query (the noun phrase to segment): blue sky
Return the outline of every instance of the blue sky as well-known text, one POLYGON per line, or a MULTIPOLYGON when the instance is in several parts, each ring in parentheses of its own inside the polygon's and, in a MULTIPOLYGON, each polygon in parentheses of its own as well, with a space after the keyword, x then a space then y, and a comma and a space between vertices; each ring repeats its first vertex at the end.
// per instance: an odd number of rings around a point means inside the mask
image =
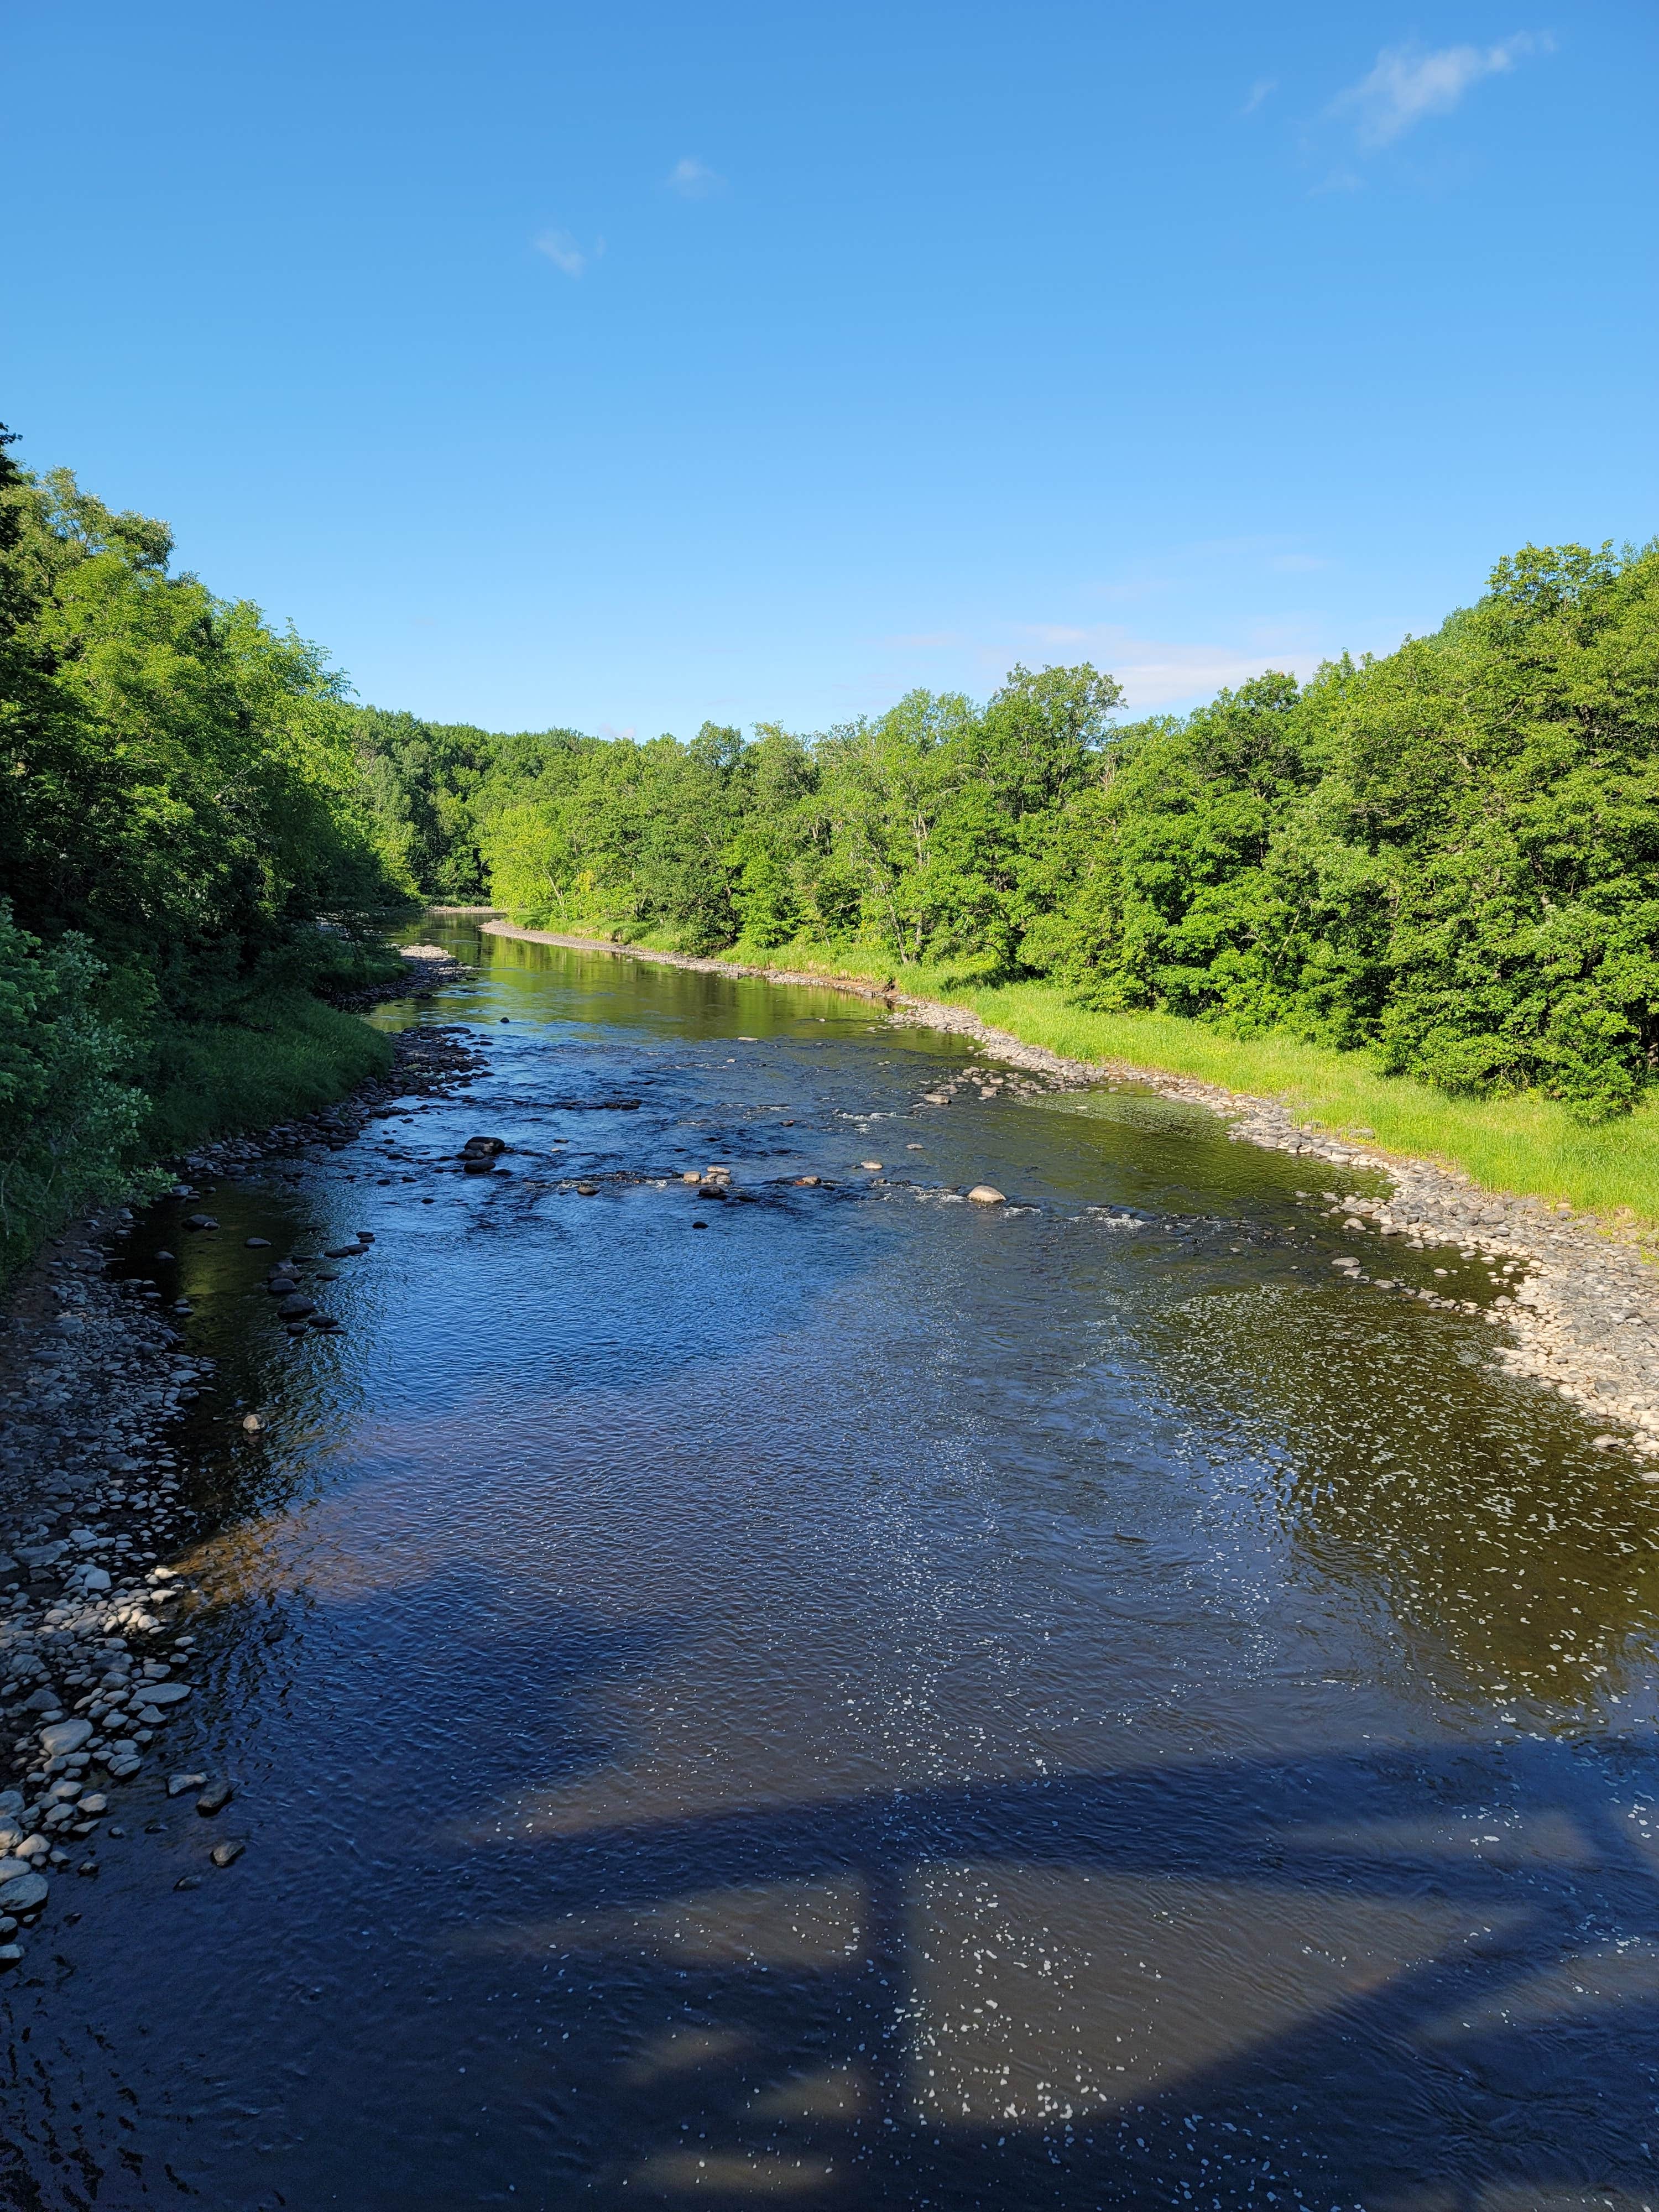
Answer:
POLYGON ((0 186, 8 209, 0 408, 31 465, 70 464, 100 495, 169 519, 182 563, 323 642, 368 701, 492 726, 691 732, 702 720, 824 727, 924 684, 985 694, 1011 663, 1088 659, 1118 673, 1135 708, 1186 705, 1268 664, 1304 670, 1338 648, 1385 650, 1476 593, 1493 558, 1526 540, 1646 538, 1656 529, 1652 122, 1659 18, 1649 3, 1433 6, 1166 4, 536 4, 127 5, 37 3, 11 13, 0 186))

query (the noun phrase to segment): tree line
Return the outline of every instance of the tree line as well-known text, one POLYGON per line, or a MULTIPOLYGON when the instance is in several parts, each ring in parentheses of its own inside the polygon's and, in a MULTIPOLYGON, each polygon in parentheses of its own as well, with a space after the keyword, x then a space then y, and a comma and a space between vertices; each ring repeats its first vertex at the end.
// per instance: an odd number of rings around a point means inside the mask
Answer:
POLYGON ((992 981, 1046 977, 1092 1008, 1166 1011, 1244 1036, 1278 1027, 1462 1094, 1538 1090, 1594 1118, 1630 1109, 1653 1081, 1659 1053, 1659 549, 1526 548, 1498 563, 1480 600, 1389 655, 1329 661, 1305 683, 1271 671, 1188 715, 1119 720, 1119 687, 1091 666, 1015 671, 988 702, 917 690, 884 714, 812 735, 705 725, 690 742, 603 740, 566 729, 502 736, 364 709, 356 729, 383 844, 423 891, 495 902, 531 923, 742 957, 803 950, 992 981))
POLYGON ((1659 549, 1528 548, 1498 563, 1480 600, 1389 656, 1331 661, 1304 684, 1271 671, 1189 714, 1126 720, 1115 681, 1091 666, 1015 670, 988 702, 916 690, 884 713, 813 734, 707 724, 690 739, 603 740, 566 727, 504 735, 360 706, 318 648, 174 567, 166 525, 106 506, 65 472, 21 469, 0 432, 0 1272, 71 1208, 121 1188, 143 1159, 321 1103, 384 1060, 384 1042, 325 1000, 373 967, 379 915, 415 896, 495 902, 533 923, 675 947, 983 981, 1044 977, 1090 1007, 1167 1011, 1243 1035, 1279 1027, 1463 1093, 1538 1089, 1593 1118, 1629 1109, 1653 1083, 1659 1051, 1659 549))
POLYGON ((368 915, 412 887, 389 859, 364 783, 345 682, 309 644, 267 623, 248 601, 219 599, 193 574, 170 573, 172 538, 164 523, 105 506, 63 470, 36 477, 19 467, 0 431, 0 1275, 71 1209, 125 1188, 139 1162, 215 1132, 319 1103, 384 1056, 366 1025, 325 1006, 316 994, 364 971, 368 915))

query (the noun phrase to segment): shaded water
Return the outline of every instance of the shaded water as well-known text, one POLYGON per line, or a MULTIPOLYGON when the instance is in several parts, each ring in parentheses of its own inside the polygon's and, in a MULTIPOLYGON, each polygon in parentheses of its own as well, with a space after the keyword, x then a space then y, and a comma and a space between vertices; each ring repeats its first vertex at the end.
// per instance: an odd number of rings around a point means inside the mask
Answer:
MULTIPOLYGON (((163 1207, 137 1241, 177 1250, 196 1343, 222 1358, 220 1413, 198 1426, 206 1666, 164 1761, 234 1773, 246 1856, 180 1894, 213 1837, 141 1782, 99 1884, 82 1884, 44 1988, 14 1988, 7 2098, 19 2202, 450 2212, 450 2207, 1305 2205, 1417 2212, 1651 2203, 1659 2036, 1653 1730, 1659 1505, 1564 1407, 1492 1368, 1492 1328, 1334 1277, 1340 1231, 1295 1190, 1331 1171, 1229 1143, 1212 1119, 1133 1090, 916 1106, 972 1055, 846 1000, 472 936, 447 934, 484 968, 477 983, 380 1018, 476 1023, 493 1066, 470 1097, 379 1122, 348 1152, 217 1188, 218 1238, 179 1239, 163 1207), (327 1291, 346 1333, 289 1346, 243 1237, 311 1254, 361 1228, 377 1240, 327 1291), (465 1178, 453 1155, 477 1132, 512 1145, 501 1172, 465 1178), (734 1170, 727 1202, 660 1180, 720 1161, 734 1170), (986 1177, 1019 1202, 987 1213, 950 1194, 986 1177), (241 1403, 269 1410, 269 1442, 240 1439, 241 1403)), ((1429 1252, 1398 1261, 1425 1282, 1438 1264, 1489 1297, 1488 1271, 1429 1252)))

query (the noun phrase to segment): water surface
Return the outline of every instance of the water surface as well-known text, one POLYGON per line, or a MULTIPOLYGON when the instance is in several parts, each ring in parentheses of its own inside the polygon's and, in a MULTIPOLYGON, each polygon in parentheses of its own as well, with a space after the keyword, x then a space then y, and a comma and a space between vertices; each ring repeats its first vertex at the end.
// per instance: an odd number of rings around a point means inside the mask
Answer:
MULTIPOLYGON (((1298 2205, 1429 2212, 1651 2203, 1659 2017, 1652 1734, 1659 1553, 1653 1493, 1558 1401, 1492 1368, 1493 1327, 1338 1278, 1340 1226, 1297 1190, 1331 1170, 1229 1142, 1213 1119, 1135 1090, 917 1103, 975 1060, 966 1047, 842 999, 477 937, 453 927, 477 981, 379 1019, 468 1024, 491 1064, 465 1099, 400 1109, 345 1151, 270 1164, 214 1194, 219 1237, 181 1239, 165 1206, 139 1230, 140 1254, 170 1244, 222 1394, 196 1428, 203 1686, 160 1761, 233 1773, 246 1857, 183 1893, 213 1834, 143 1781, 40 1986, 14 1987, 7 2094, 18 2203, 447 2212, 463 2207, 1298 2205), (376 1239, 324 1292, 344 1333, 288 1343, 243 1237, 312 1255, 360 1229, 376 1239), (498 1173, 464 1176, 453 1155, 476 1133, 511 1145, 498 1173), (726 1201, 668 1179, 720 1162, 733 1171, 726 1201), (986 1212, 957 1194, 985 1178, 1015 1201, 986 1212), (270 1414, 267 1442, 240 1437, 250 1404, 270 1414)), ((1431 1251, 1394 1260, 1401 1278, 1494 1296, 1486 1267, 1431 1251)))

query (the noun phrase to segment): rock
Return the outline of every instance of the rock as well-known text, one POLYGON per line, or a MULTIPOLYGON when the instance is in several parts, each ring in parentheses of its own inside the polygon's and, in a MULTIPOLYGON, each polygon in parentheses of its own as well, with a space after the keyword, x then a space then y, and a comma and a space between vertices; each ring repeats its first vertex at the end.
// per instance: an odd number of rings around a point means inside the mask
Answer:
POLYGON ((495 1164, 494 1158, 487 1155, 474 1155, 464 1158, 464 1173, 470 1175, 483 1175, 490 1173, 494 1170, 495 1164))
POLYGON ((147 1685, 140 1693, 145 1704, 150 1706, 158 1707, 177 1705, 191 1696, 190 1685, 174 1681, 163 1681, 147 1685))
POLYGON ((1591 1448, 1601 1451, 1618 1449, 1625 1440, 1617 1435, 1601 1434, 1591 1438, 1591 1448))
POLYGON ((492 1137, 473 1137, 467 1140, 463 1148, 462 1157, 485 1155, 497 1155, 508 1150, 505 1140, 492 1137))
POLYGON ((119 1780, 128 1779, 140 1770, 143 1762, 137 1755, 123 1754, 112 1759, 108 1765, 108 1771, 112 1778, 119 1780))
POLYGON ((257 1237, 251 1237, 245 1240, 245 1249, 270 1249, 270 1240, 257 1237))
POLYGON ((966 1194, 971 1202, 985 1205, 1006 1204, 1006 1194, 989 1184, 980 1184, 973 1187, 966 1194))
POLYGON ((88 1566, 80 1571, 79 1578, 84 1589, 89 1593, 100 1593, 108 1591, 112 1586, 112 1578, 106 1570, 96 1566, 88 1566))
POLYGON ((360 1244, 349 1245, 326 1249, 324 1256, 331 1261, 362 1255, 364 1247, 360 1244))
POLYGON ((315 1311, 315 1302, 299 1295, 287 1297, 278 1310, 280 1314, 288 1320, 301 1319, 315 1311))
POLYGON ((244 1416, 241 1425, 245 1431, 250 1433, 262 1432, 265 1426, 264 1417, 257 1412, 249 1413, 244 1416))
POLYGON ((169 1798, 176 1797, 193 1790, 202 1789, 207 1784, 209 1778, 204 1773, 179 1772, 169 1776, 167 1784, 167 1793, 169 1798))
POLYGON ((870 1171, 879 1171, 883 1167, 884 1164, 878 1160, 865 1160, 858 1164, 860 1170, 870 1171))
POLYGON ((21 1963, 24 1955, 22 1948, 15 1943, 0 1943, 0 1970, 9 1970, 21 1963))
POLYGON ((234 1863, 244 1852, 246 1846, 244 1839, 228 1839, 214 1846, 210 1855, 214 1865, 222 1868, 234 1863))
POLYGON ((205 1213, 197 1213, 186 1218, 185 1225, 194 1231, 214 1231, 220 1225, 216 1218, 205 1213))
POLYGON ((64 1721, 40 1729, 39 1739, 43 1754, 49 1759, 78 1750, 89 1741, 94 1733, 93 1723, 82 1717, 64 1721))
POLYGON ((587 1196, 598 1194, 599 1187, 591 1182, 580 1182, 574 1187, 578 1194, 587 1196))
POLYGON ((227 1780, 219 1780, 209 1785, 198 1798, 196 1810, 203 1817, 212 1817, 233 1800, 234 1785, 227 1780))
POLYGON ((688 1184, 698 1184, 702 1179, 697 1170, 687 1170, 681 1173, 680 1180, 688 1184))
POLYGON ((18 1915, 38 1909, 46 1902, 50 1893, 49 1884, 42 1875, 30 1872, 0 1884, 0 1912, 18 1915))
POLYGON ((94 1817, 101 1814, 106 1811, 109 1799, 100 1791, 86 1794, 80 1799, 78 1809, 82 1815, 94 1817))
POLYGON ((795 1179, 795 1187, 808 1188, 818 1187, 820 1181, 819 1177, 814 1175, 802 1176, 795 1179))
POLYGON ((200 1875, 187 1875, 176 1881, 173 1886, 175 1892, 192 1891, 201 1887, 201 1879, 200 1875))
POLYGON ((15 1880, 34 1871, 28 1857, 9 1854, 0 1859, 0 1885, 15 1880))

